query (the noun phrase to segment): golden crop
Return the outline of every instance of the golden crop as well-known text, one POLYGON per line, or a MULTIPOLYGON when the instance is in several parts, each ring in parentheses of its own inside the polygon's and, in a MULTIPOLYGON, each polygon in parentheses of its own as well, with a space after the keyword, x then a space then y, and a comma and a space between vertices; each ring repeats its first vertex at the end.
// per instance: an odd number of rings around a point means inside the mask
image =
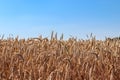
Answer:
POLYGON ((54 37, 52 33, 51 39, 43 38, 42 37, 27 39, 28 40, 15 38, 1 39, 0 40, 0 80, 120 80, 120 40, 104 40, 106 41, 97 40, 94 38, 86 40, 79 40, 72 38, 67 39, 69 40, 63 40, 63 34, 61 37, 59 41, 57 38, 57 33, 55 37, 54 37))

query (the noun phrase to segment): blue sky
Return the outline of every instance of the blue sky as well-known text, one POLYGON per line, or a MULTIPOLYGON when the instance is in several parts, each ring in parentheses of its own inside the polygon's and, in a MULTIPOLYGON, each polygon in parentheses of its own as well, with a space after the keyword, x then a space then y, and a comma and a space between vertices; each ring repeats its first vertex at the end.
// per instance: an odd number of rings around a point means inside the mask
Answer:
POLYGON ((12 34, 14 37, 18 35, 22 38, 35 37, 39 37, 37 36, 42 35, 45 37, 50 37, 51 32, 54 31, 58 33, 58 35, 61 35, 63 33, 66 39, 72 36, 85 39, 86 37, 86 35, 90 35, 90 33, 94 33, 92 34, 97 36, 95 37, 98 39, 104 39, 106 35, 108 37, 113 37, 120 36, 120 0, 0 0, 0 35, 4 35, 3 34, 7 37, 12 34))

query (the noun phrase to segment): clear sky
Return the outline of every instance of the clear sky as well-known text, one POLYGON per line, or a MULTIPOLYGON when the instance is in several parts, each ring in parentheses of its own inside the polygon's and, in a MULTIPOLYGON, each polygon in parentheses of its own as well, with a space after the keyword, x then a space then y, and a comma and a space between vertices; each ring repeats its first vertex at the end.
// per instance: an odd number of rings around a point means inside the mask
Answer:
POLYGON ((72 36, 85 39, 86 37, 86 35, 90 35, 90 33, 94 33, 92 34, 97 36, 95 37, 98 39, 103 39, 106 37, 104 36, 113 37, 120 36, 120 0, 0 0, 0 35, 3 35, 8 36, 12 34, 13 34, 14 38, 17 34, 18 35, 23 38, 32 37, 39 37, 37 36, 42 35, 45 37, 50 37, 51 32, 54 31, 58 33, 58 35, 62 34, 63 33, 66 39, 67 38, 72 36))

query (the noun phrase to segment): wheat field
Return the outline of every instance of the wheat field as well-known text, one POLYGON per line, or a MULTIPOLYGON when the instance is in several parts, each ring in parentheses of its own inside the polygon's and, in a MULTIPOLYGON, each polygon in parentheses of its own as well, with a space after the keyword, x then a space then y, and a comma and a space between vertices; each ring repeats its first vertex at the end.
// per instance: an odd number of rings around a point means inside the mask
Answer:
POLYGON ((74 38, 70 38, 67 40, 63 40, 63 34, 58 40, 57 38, 57 34, 54 36, 52 32, 51 39, 39 37, 38 38, 20 39, 17 38, 19 37, 14 38, 0 39, 0 80, 120 80, 120 40, 103 40, 105 41, 99 40, 94 39, 96 38, 92 38, 85 40, 78 40, 74 38))

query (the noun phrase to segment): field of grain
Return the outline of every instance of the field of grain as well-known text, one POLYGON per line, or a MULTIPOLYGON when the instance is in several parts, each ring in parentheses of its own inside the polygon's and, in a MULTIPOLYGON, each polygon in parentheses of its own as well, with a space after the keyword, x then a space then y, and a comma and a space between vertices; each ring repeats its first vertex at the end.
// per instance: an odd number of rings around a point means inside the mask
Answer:
POLYGON ((0 80, 120 80, 120 40, 106 40, 104 41, 94 39, 96 38, 91 38, 87 40, 78 40, 74 38, 70 38, 67 40, 63 40, 63 34, 58 40, 56 34, 55 37, 52 33, 51 38, 51 39, 39 37, 38 38, 24 39, 12 38, 4 39, 0 39, 0 80))

